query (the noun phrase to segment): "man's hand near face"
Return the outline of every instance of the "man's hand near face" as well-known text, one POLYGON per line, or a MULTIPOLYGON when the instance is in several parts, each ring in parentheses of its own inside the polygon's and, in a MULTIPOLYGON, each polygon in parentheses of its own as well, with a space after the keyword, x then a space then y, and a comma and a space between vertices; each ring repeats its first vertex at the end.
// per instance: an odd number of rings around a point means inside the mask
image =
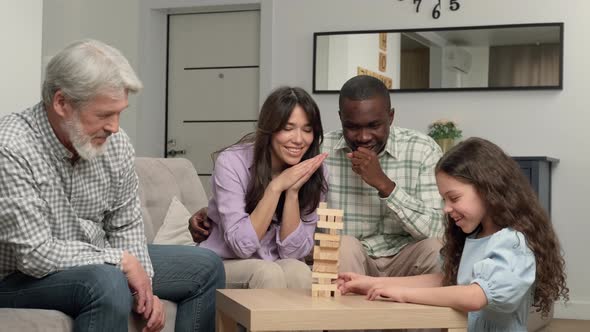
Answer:
POLYGON ((356 174, 360 175, 364 182, 378 190, 380 196, 385 197, 389 196, 395 187, 395 183, 390 179, 387 176, 383 171, 379 162, 379 158, 375 152, 369 149, 360 146, 357 150, 347 154, 347 158, 351 161, 352 169, 356 174))

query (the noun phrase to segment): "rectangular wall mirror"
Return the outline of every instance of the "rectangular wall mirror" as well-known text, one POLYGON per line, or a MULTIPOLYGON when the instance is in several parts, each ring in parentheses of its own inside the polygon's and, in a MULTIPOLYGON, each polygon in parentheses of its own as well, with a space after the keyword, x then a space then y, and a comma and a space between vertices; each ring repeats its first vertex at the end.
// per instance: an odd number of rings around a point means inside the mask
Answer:
POLYGON ((547 89, 562 89, 563 75, 563 22, 534 24, 462 27, 403 30, 328 32, 314 33, 313 93, 337 93, 343 84, 351 77, 362 74, 374 76, 382 80, 392 92, 480 90, 547 89))

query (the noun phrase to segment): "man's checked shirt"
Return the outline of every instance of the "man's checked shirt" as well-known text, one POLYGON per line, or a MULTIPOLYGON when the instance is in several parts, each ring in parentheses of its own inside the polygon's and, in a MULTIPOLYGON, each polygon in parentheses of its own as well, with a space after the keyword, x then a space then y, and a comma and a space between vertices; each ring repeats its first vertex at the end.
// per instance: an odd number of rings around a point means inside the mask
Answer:
POLYGON ((443 230, 442 200, 437 189, 434 173, 435 166, 441 156, 441 151, 437 144, 428 136, 413 130, 396 127, 392 127, 385 148, 379 155, 379 162, 384 172, 396 185, 389 197, 380 198, 377 190, 364 182, 361 177, 352 171, 350 160, 345 155, 351 151, 345 141, 341 130, 326 134, 321 151, 330 153, 324 164, 328 167, 329 175, 328 208, 344 209, 344 233, 358 238, 371 257, 382 257, 395 255, 407 244, 431 237, 441 237, 443 230))
POLYGON ((53 132, 42 103, 20 113, 8 115, 0 120, 0 279, 16 271, 39 278, 51 273, 77 266, 95 264, 120 264, 123 249, 136 256, 150 277, 154 274, 148 254, 137 192, 138 180, 134 168, 134 152, 127 136, 122 131, 111 136, 105 153, 90 161, 80 159, 71 165, 72 153, 63 146, 53 132))

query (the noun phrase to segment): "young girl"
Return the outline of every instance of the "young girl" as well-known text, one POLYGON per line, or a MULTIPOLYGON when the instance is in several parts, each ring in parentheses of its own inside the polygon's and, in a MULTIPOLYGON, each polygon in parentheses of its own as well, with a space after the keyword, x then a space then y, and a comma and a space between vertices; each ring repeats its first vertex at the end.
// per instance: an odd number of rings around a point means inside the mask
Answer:
POLYGON ((311 250, 314 243, 313 236, 317 220, 316 209, 327 189, 325 169, 321 166, 327 154, 320 154, 319 147, 323 137, 323 133, 319 109, 311 97, 301 88, 282 87, 272 92, 263 105, 259 115, 256 132, 243 138, 240 142, 222 151, 217 157, 212 177, 212 196, 209 202, 208 215, 212 222, 210 237, 199 246, 215 251, 224 261, 227 282, 231 287, 262 288, 309 288, 311 284, 311 270, 302 260, 311 250))
POLYGON ((478 138, 471 138, 459 144, 442 157, 436 167, 436 178, 439 191, 445 202, 444 211, 448 217, 442 251, 442 273, 398 278, 375 278, 349 273, 340 274, 338 282, 340 290, 344 293, 352 292, 366 295, 370 301, 382 296, 392 301, 445 306, 468 312, 468 331, 526 331, 528 314, 531 303, 546 316, 550 310, 553 302, 561 298, 567 300, 569 291, 565 284, 564 261, 560 253, 560 245, 547 215, 540 205, 535 194, 516 163, 498 147, 489 141, 478 138))

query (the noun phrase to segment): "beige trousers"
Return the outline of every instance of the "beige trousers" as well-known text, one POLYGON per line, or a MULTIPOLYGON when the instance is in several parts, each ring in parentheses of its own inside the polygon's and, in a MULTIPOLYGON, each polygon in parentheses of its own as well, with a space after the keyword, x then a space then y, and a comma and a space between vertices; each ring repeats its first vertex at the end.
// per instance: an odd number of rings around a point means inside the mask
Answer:
POLYGON ((224 265, 226 273, 226 283, 228 288, 248 288, 252 289, 259 288, 311 288, 311 269, 304 262, 294 259, 285 259, 274 261, 270 261, 259 259, 236 259, 234 260, 224 260, 224 265))
POLYGON ((440 272, 439 252, 442 247, 442 242, 438 239, 430 238, 406 245, 397 255, 386 257, 375 258, 369 257, 359 240, 351 236, 342 236, 339 259, 339 272, 354 272, 359 274, 380 277, 389 277, 408 276, 435 273, 440 272))

